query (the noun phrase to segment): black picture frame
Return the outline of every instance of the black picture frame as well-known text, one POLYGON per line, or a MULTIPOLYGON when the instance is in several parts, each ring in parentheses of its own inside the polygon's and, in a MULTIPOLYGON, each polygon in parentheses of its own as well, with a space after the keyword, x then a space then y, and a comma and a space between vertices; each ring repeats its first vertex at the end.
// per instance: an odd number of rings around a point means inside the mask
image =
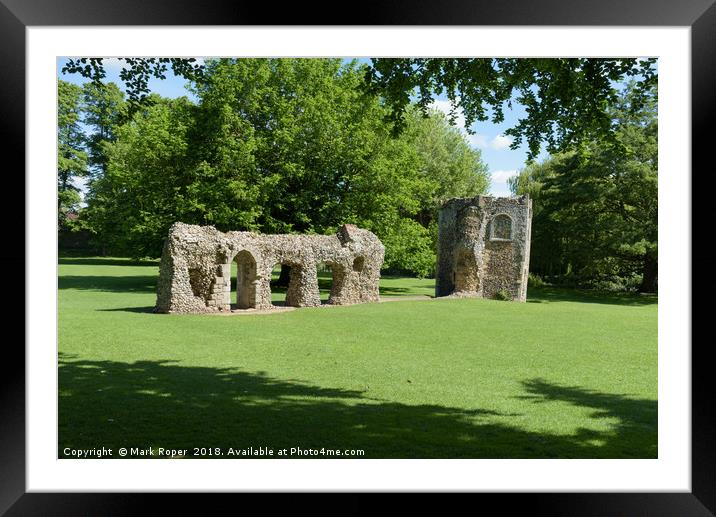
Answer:
MULTIPOLYGON (((0 248, 0 259, 4 272, 25 270, 24 236, 25 208, 25 179, 19 171, 25 171, 25 29, 29 26, 138 25, 344 25, 345 19, 332 7, 319 4, 285 3, 277 10, 275 5, 224 0, 206 2, 147 0, 114 1, 110 0, 0 0, 0 143, 5 159, 18 158, 13 167, 7 167, 4 179, 5 192, 14 192, 19 206, 6 209, 5 237, 16 244, 0 248)), ((384 25, 601 26, 686 26, 691 28, 692 112, 692 170, 699 171, 697 190, 692 187, 692 207, 710 205, 703 197, 709 195, 712 165, 706 160, 711 148, 709 125, 716 112, 716 0, 631 0, 627 3, 614 0, 515 0, 501 3, 484 0, 456 0, 437 3, 424 0, 403 0, 381 3, 374 1, 362 2, 351 15, 354 25, 384 25)), ((526 506, 532 513, 554 515, 710 515, 716 512, 716 486, 714 385, 708 353, 711 346, 709 338, 669 346, 692 346, 692 492, 684 493, 478 494, 478 498, 489 499, 504 507, 526 506)), ((5 357, 0 363, 2 369, 0 399, 0 511, 12 515, 116 515, 140 513, 148 499, 160 498, 166 514, 175 504, 186 505, 186 498, 128 494, 25 493, 25 353, 19 341, 8 332, 4 341, 5 357)), ((15 293, 8 315, 17 312, 25 281, 18 275, 7 274, 4 279, 4 288, 15 293)), ((692 251, 692 271, 712 271, 715 261, 713 251, 696 256, 692 251)), ((708 217, 694 217, 692 212, 692 237, 709 234, 708 217)), ((352 503, 342 503, 344 510, 356 510, 355 495, 352 503)), ((699 307, 692 288, 691 308, 699 307)), ((315 503, 304 500, 307 507, 315 510, 315 503)), ((420 498, 413 497, 413 504, 423 505, 420 498)), ((25 311, 32 307, 23 296, 25 311)))

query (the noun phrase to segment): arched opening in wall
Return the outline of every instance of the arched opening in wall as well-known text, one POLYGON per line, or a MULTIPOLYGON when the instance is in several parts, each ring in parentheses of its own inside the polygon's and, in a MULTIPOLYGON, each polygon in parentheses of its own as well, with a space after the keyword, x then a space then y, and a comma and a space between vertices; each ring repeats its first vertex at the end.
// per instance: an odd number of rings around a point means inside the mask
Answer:
POLYGON ((328 304, 330 296, 333 289, 334 279, 334 264, 329 262, 319 262, 316 267, 321 304, 328 304))
POLYGON ((457 252, 454 274, 454 292, 477 292, 479 289, 479 280, 477 263, 473 250, 463 249, 457 252))
POLYGON ((234 259, 236 271, 235 280, 232 279, 233 290, 236 293, 232 309, 243 309, 254 308, 256 305, 256 291, 257 269, 256 260, 250 252, 245 250, 238 253, 234 259))
POLYGON ((344 291, 346 280, 346 267, 340 263, 329 262, 325 263, 330 270, 331 284, 327 299, 324 303, 322 294, 322 303, 335 304, 345 303, 344 295, 345 295, 344 291))
POLYGON ((196 296, 201 296, 201 288, 202 282, 201 269, 189 268, 188 271, 189 281, 193 295, 196 296))
POLYGON ((490 240, 512 240, 512 219, 506 214, 497 214, 492 220, 490 224, 490 240))
POLYGON ((353 265, 353 271, 358 273, 362 272, 365 266, 365 258, 361 256, 354 258, 353 265))
POLYGON ((279 306, 284 306, 287 292, 290 280, 291 266, 287 264, 283 264, 279 262, 275 264, 272 269, 270 282, 271 300, 272 305, 279 306))

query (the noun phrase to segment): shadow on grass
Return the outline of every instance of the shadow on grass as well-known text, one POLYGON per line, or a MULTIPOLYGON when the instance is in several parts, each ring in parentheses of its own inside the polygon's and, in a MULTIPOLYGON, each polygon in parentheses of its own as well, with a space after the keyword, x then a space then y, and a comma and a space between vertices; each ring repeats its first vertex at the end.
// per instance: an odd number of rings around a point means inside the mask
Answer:
POLYGON ((119 312, 142 313, 148 313, 146 314, 154 313, 155 306, 145 306, 143 307, 126 307, 120 308, 100 309, 96 309, 97 311, 108 312, 119 312))
POLYGON ((58 289, 67 289, 90 290, 112 292, 156 292, 157 280, 157 275, 149 276, 78 276, 64 275, 58 277, 58 289))
POLYGON ((379 286, 379 294, 383 296, 386 295, 398 295, 407 293, 411 290, 409 288, 395 287, 379 286))
POLYGON ((528 288, 527 295, 527 303, 537 303, 560 302, 566 301, 573 302, 607 304, 616 305, 639 306, 654 305, 658 303, 658 296, 654 294, 642 294, 597 291, 585 290, 579 290, 555 287, 541 287, 537 288, 528 288))
POLYGON ((616 417, 620 423, 607 433, 581 429, 573 436, 532 432, 490 420, 518 417, 482 408, 465 409, 432 405, 409 405, 371 398, 367 391, 330 388, 310 385, 296 379, 275 379, 262 372, 246 372, 236 368, 213 368, 181 365, 167 360, 138 361, 133 363, 82 360, 61 354, 59 364, 59 453, 66 447, 84 448, 109 447, 116 453, 118 447, 164 447, 186 449, 197 447, 246 448, 269 447, 275 450, 294 447, 321 449, 364 449, 366 458, 622 458, 656 457, 656 410, 654 402, 595 392, 575 387, 560 387, 539 380, 525 381, 526 396, 538 402, 564 401, 596 409, 593 418, 616 417))
POLYGON ((58 264, 65 265, 90 265, 113 266, 159 266, 160 262, 158 259, 150 259, 140 260, 116 258, 88 257, 60 257, 58 260, 58 264))
MULTIPOLYGON (((575 386, 562 386, 549 383, 542 379, 532 379, 522 383, 528 395, 519 397, 537 403, 546 403, 554 401, 566 402, 575 406, 594 409, 590 416, 594 419, 610 418, 618 421, 613 433, 621 442, 622 447, 632 447, 636 450, 642 450, 646 457, 657 457, 657 426, 658 404, 656 400, 636 399, 623 395, 604 393, 575 386)), ((604 440, 600 433, 583 428, 578 430, 576 438, 583 442, 604 440)))

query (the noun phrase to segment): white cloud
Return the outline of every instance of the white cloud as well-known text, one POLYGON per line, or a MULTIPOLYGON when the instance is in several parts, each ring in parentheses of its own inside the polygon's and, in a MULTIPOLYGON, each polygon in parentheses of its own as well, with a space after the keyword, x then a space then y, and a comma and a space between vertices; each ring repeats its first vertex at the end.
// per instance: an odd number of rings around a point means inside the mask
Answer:
MULTIPOLYGON (((465 126, 466 122, 464 114, 462 110, 458 108, 456 111, 455 125, 463 134, 472 146, 485 149, 490 145, 487 136, 479 133, 471 134, 468 133, 465 126)), ((451 102, 448 100, 434 100, 430 107, 440 111, 449 117, 452 106, 451 102)))
MULTIPOLYGON (((122 69, 128 66, 125 60, 115 57, 108 58, 103 58, 102 64, 103 64, 105 70, 109 72, 110 71, 118 74, 122 69)), ((205 58, 199 56, 193 64, 205 65, 205 58)), ((166 62, 167 70, 170 71, 171 69, 171 64, 166 62)))
MULTIPOLYGON (((455 125, 465 136, 471 145, 483 149, 491 148, 495 150, 504 150, 509 148, 513 141, 511 137, 499 134, 490 140, 488 136, 481 133, 469 134, 466 129, 466 120, 462 110, 458 108, 455 114, 455 125)), ((452 107, 451 101, 444 99, 438 99, 431 103, 430 107, 443 113, 449 117, 452 107)))
POLYGON ((518 170, 497 170, 491 172, 491 178, 494 183, 499 183, 503 184, 507 183, 507 180, 518 175, 518 170))
MULTIPOLYGON (((430 107, 438 110, 445 114, 449 118, 452 107, 452 103, 448 100, 434 100, 430 106, 430 107)), ((455 125, 463 132, 466 133, 465 128, 465 117, 461 109, 457 108, 456 111, 455 125)))
POLYGON ((124 66, 126 66, 126 62, 115 57, 112 58, 104 58, 102 62, 104 68, 107 72, 111 71, 117 73, 119 73, 124 66))
POLYGON ((471 135, 466 135, 469 141, 472 146, 477 147, 484 149, 488 147, 488 136, 476 133, 471 135))
POLYGON ((498 135, 490 141, 490 146, 496 150, 500 150, 509 149, 509 148, 513 141, 511 137, 500 134, 498 135))

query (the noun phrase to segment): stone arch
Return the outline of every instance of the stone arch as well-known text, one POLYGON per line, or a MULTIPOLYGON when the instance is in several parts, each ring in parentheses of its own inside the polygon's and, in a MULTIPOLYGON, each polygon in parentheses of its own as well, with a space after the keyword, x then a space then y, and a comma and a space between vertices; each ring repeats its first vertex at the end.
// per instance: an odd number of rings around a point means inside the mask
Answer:
POLYGON ((352 267, 354 272, 358 273, 362 273, 364 269, 365 265, 365 257, 361 256, 357 256, 353 261, 352 267))
POLYGON ((333 283, 335 276, 334 263, 324 260, 320 260, 316 265, 319 289, 321 296, 321 304, 329 303, 330 294, 333 290, 333 283), (327 290, 329 294, 326 301, 323 300, 323 293, 327 290))
POLYGON ((300 273, 300 269, 295 262, 281 258, 273 257, 270 267, 267 269, 269 281, 269 301, 272 306, 288 306, 289 294, 289 290, 293 283, 293 291, 296 292, 296 275, 300 273), (288 272, 288 280, 285 284, 278 281, 284 273, 285 268, 288 272), (274 301, 274 294, 284 292, 284 301, 278 300, 274 301), (279 268, 281 271, 278 278, 273 278, 279 268))
POLYGON ((157 293, 156 311, 161 312, 197 312, 230 311, 237 308, 271 309, 272 265, 284 263, 292 269, 288 288, 286 304, 301 307, 319 306, 321 302, 317 273, 317 263, 330 261, 332 282, 329 300, 335 304, 346 304, 378 301, 378 284, 380 268, 384 255, 384 247, 373 233, 346 224, 334 235, 263 235, 250 232, 221 232, 212 227, 205 227, 175 223, 171 228, 163 250, 157 293))
POLYGON ((191 288, 192 294, 196 297, 203 297, 204 292, 203 283, 203 279, 202 270, 198 268, 188 268, 187 271, 189 282, 191 288))
POLYGON ((464 248, 457 251, 455 260, 455 264, 453 277, 454 289, 455 292, 470 292, 474 293, 478 292, 480 284, 478 264, 473 250, 464 248))
POLYGON ((238 309, 256 308, 257 267, 257 263, 255 257, 247 250, 241 250, 233 259, 237 265, 236 300, 238 309))
POLYGON ((332 272, 332 283, 327 304, 340 304, 342 299, 346 283, 346 269, 344 265, 337 262, 329 261, 325 262, 332 272))
POLYGON ((490 240, 512 240, 513 236, 513 222, 511 217, 505 213, 501 213, 494 216, 490 225, 490 240))

